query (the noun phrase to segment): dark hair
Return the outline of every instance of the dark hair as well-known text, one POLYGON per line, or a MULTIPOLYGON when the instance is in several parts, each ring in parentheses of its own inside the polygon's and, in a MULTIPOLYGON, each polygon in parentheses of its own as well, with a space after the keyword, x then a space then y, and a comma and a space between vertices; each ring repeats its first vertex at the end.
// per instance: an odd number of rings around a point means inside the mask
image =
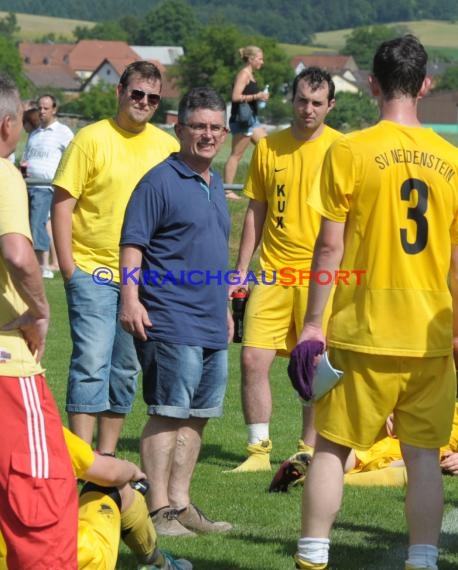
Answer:
POLYGON ((150 62, 141 60, 142 61, 136 61, 128 65, 125 69, 120 78, 119 83, 124 91, 128 86, 133 75, 138 75, 144 79, 153 81, 157 81, 162 85, 162 77, 160 71, 157 66, 150 62))
POLYGON ((45 94, 40 95, 38 99, 38 105, 40 101, 40 100, 44 98, 50 98, 52 102, 52 106, 53 108, 57 108, 58 103, 56 98, 54 95, 47 93, 43 93, 45 94))
POLYGON ((31 108, 24 111, 23 116, 23 124, 24 128, 28 133, 34 130, 40 126, 39 112, 37 108, 31 108), (31 128, 29 132, 26 125, 30 125, 31 128))
POLYGON ((328 86, 328 101, 334 100, 335 94, 335 85, 330 74, 325 70, 315 66, 304 68, 294 79, 292 90, 292 99, 294 100, 296 94, 299 81, 304 80, 309 84, 313 91, 315 91, 321 87, 325 82, 328 86))
POLYGON ((409 34, 401 37, 383 42, 378 48, 373 59, 373 74, 379 83, 382 93, 388 100, 400 95, 406 95, 416 98, 426 76, 426 69, 428 56, 423 46, 415 36, 409 34))
POLYGON ((14 118, 18 116, 21 106, 21 102, 18 90, 15 83, 10 78, 5 75, 0 75, 0 122, 6 116, 8 115, 14 118))
POLYGON ((226 104, 222 97, 213 89, 209 87, 196 87, 187 92, 182 98, 179 103, 178 110, 178 123, 186 124, 189 114, 199 109, 207 109, 224 112, 224 116, 226 117, 226 104))

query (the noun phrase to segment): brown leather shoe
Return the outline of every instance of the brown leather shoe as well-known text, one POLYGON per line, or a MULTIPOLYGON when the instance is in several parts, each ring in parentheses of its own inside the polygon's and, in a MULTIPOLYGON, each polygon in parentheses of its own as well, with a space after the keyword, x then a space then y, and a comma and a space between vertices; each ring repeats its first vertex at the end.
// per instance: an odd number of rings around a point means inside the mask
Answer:
POLYGON ((230 523, 222 521, 213 521, 206 517, 203 512, 191 503, 191 504, 177 512, 177 521, 189 530, 199 532, 228 532, 233 528, 230 523))

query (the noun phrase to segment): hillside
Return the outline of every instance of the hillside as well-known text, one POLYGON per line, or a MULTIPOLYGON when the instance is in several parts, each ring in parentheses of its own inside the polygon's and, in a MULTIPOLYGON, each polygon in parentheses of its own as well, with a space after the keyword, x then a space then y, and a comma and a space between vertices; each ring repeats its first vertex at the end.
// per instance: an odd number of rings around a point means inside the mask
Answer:
MULTIPOLYGON (((259 34, 289 43, 309 43, 313 35, 322 32, 379 23, 384 24, 399 21, 409 21, 429 19, 448 21, 458 20, 458 2, 454 0, 367 0, 348 1, 328 0, 253 0, 247 5, 246 0, 233 0, 229 3, 225 0, 153 0, 138 0, 127 7, 125 0, 77 0, 58 0, 14 0, 14 11, 22 13, 97 21, 128 19, 140 19, 160 5, 165 5, 176 12, 186 4, 192 7, 198 19, 203 23, 222 22, 236 25, 244 33, 259 34)), ((12 9, 13 2, 9 0, 0 0, 0 10, 8 11, 12 9)))
MULTIPOLYGON (((84 20, 78 20, 45 16, 16 13, 17 22, 20 27, 19 37, 21 40, 30 41, 37 40, 45 35, 53 33, 57 37, 63 37, 71 41, 75 41, 73 34, 73 30, 78 26, 86 26, 90 27, 94 25, 92 22, 84 20)), ((7 12, 0 12, 0 18, 6 17, 7 12)))
MULTIPOLYGON (((400 23, 408 27, 411 32, 417 35, 428 49, 448 53, 451 59, 458 61, 458 23, 429 20, 402 22, 400 23)), ((73 31, 77 26, 93 26, 94 22, 36 15, 16 13, 18 24, 21 29, 19 35, 20 40, 32 41, 38 39, 46 34, 53 33, 58 37, 64 37, 74 42, 73 31)), ((344 45, 346 36, 351 32, 351 27, 340 30, 316 33, 313 45, 291 44, 280 44, 289 56, 307 54, 316 51, 339 51, 344 45)), ((8 13, 0 11, 0 19, 8 13)))
MULTIPOLYGON (((449 22, 430 20, 424 20, 420 21, 400 22, 397 24, 405 26, 422 41, 422 43, 430 48, 443 48, 458 49, 458 22, 449 22)), ((349 28, 335 31, 322 32, 315 34, 314 45, 322 45, 338 51, 345 45, 345 38, 352 30, 349 28)))

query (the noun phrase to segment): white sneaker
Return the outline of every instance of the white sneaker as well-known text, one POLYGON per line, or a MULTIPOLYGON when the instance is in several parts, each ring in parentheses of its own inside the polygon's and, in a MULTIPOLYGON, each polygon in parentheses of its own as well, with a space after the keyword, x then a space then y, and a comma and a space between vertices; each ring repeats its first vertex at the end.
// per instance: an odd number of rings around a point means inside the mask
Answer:
POLYGON ((54 274, 50 269, 44 268, 42 270, 42 277, 45 279, 52 279, 54 278, 54 274))

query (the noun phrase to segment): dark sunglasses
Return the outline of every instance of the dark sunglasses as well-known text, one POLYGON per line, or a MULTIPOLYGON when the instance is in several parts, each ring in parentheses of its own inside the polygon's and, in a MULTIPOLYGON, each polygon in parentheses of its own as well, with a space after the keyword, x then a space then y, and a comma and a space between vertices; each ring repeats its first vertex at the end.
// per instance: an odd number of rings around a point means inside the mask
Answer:
POLYGON ((156 106, 160 103, 161 98, 159 94, 147 93, 141 90, 136 89, 132 89, 129 96, 134 102, 139 102, 144 100, 146 95, 148 103, 150 106, 156 106))

